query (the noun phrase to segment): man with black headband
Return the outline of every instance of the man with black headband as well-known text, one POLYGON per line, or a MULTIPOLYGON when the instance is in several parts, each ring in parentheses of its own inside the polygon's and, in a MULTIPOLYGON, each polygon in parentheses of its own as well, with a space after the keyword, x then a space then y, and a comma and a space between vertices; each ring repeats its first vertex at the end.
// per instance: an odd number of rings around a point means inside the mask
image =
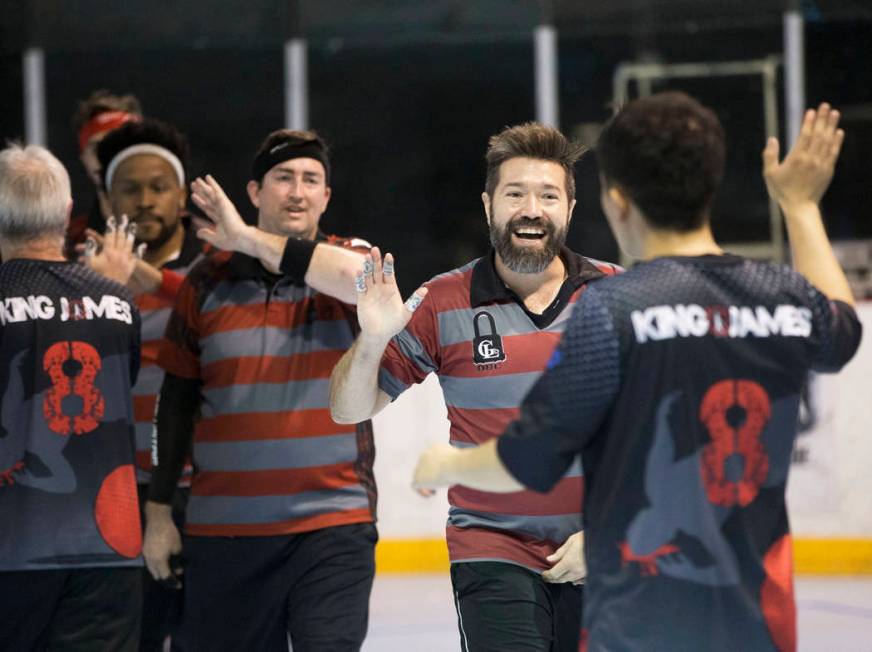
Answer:
POLYGON ((159 401, 157 458, 147 506, 146 561, 157 577, 169 577, 168 558, 179 535, 169 515, 169 501, 187 449, 192 445, 196 464, 187 513, 184 622, 177 640, 186 649, 221 650, 286 650, 289 635, 295 651, 359 650, 366 632, 369 595, 374 574, 375 496, 371 423, 339 426, 329 418, 327 382, 330 370, 357 334, 353 277, 364 256, 353 249, 367 243, 323 234, 318 227, 330 198, 328 157, 323 141, 312 132, 282 130, 269 135, 255 157, 247 193, 258 211, 257 228, 245 224, 213 178, 193 182, 193 199, 216 223, 199 231, 200 236, 223 250, 194 267, 178 294, 158 358, 166 374, 159 401))
MULTIPOLYGON (((404 307, 397 290, 391 255, 382 264, 377 249, 360 279, 358 311, 362 334, 332 372, 331 407, 334 419, 342 424, 370 418, 411 385, 422 382, 431 371, 439 376, 451 424, 451 444, 460 448, 478 446, 498 435, 514 416, 525 393, 543 371, 573 307, 591 281, 616 272, 616 266, 582 257, 563 246, 576 199, 573 166, 584 150, 551 127, 532 123, 509 128, 491 138, 487 156, 487 178, 482 199, 493 246, 492 253, 431 280, 404 307)), ((456 488, 449 492, 450 511, 446 531, 462 650, 578 651, 583 575, 581 516, 582 485, 581 468, 574 463, 547 496, 524 490, 508 496, 456 488)))
MULTIPOLYGON (((133 392, 134 417, 136 422, 136 471, 140 500, 144 504, 151 473, 152 447, 155 436, 154 419, 157 397, 163 378, 163 371, 157 364, 157 353, 176 294, 186 273, 200 257, 203 248, 186 216, 187 192, 185 178, 188 159, 187 140, 171 125, 152 119, 130 121, 106 134, 97 147, 101 179, 112 215, 107 220, 107 234, 119 227, 115 215, 136 236, 143 259, 134 261, 129 278, 123 280, 134 293, 142 318, 142 368, 133 392)), ((181 618, 181 596, 176 582, 159 583, 145 570, 143 582, 143 621, 140 651, 162 650, 166 638, 181 618)), ((89 229, 86 233, 90 245, 85 248, 84 262, 93 269, 108 276, 124 262, 125 249, 119 249, 112 237, 103 237, 89 229)), ((177 523, 182 524, 190 479, 188 464, 173 499, 173 515, 177 523)))

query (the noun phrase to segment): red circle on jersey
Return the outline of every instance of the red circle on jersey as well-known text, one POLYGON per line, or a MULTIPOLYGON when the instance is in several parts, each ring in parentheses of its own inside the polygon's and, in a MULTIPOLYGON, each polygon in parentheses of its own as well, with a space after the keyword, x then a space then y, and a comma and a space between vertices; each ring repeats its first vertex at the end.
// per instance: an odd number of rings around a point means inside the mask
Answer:
POLYGON ((132 464, 117 467, 104 479, 97 496, 94 511, 97 528, 107 545, 120 555, 127 558, 135 558, 141 553, 142 543, 142 536, 134 468, 132 464))

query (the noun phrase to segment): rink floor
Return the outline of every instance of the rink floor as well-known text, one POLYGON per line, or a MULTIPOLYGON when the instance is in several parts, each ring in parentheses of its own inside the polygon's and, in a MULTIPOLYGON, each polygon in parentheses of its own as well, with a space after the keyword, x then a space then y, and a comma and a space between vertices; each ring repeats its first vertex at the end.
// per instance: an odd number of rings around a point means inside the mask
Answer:
MULTIPOLYGON (((459 642, 449 577, 442 575, 377 575, 372 595, 369 634, 362 652, 395 652, 399 650, 413 650, 417 652, 458 652, 459 642)), ((856 578, 821 578, 803 577, 796 580, 796 588, 799 617, 799 651, 804 652, 872 652, 872 577, 856 578)))

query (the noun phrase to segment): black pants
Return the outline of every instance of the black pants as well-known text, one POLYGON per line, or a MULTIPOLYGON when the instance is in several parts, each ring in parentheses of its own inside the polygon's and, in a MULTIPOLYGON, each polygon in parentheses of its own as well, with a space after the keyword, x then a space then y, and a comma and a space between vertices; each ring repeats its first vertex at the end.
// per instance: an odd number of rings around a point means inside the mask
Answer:
POLYGON ((240 651, 288 651, 287 641, 290 634, 294 652, 355 652, 360 649, 367 630, 369 600, 375 568, 374 551, 377 535, 374 525, 367 523, 326 528, 301 534, 265 537, 188 537, 185 541, 186 566, 184 619, 174 643, 182 650, 200 652, 240 651))
POLYGON ((451 564, 451 575, 463 652, 577 652, 580 632, 583 598, 582 587, 569 584, 549 584, 542 580, 540 575, 522 567, 502 562, 464 562, 451 564))
POLYGON ((137 567, 121 568, 96 568, 0 572, 0 650, 16 651, 103 652, 107 650, 123 652, 136 652, 139 643, 141 608, 141 569, 137 567))
MULTIPOLYGON (((145 566, 142 570, 143 576, 142 627, 139 652, 162 652, 165 639, 173 634, 180 624, 183 605, 183 589, 171 588, 155 580, 145 566)), ((183 531, 185 511, 189 495, 189 489, 177 489, 174 493, 172 505, 172 518, 180 532, 183 531)), ((143 531, 146 527, 144 506, 147 498, 148 485, 138 485, 143 531)))

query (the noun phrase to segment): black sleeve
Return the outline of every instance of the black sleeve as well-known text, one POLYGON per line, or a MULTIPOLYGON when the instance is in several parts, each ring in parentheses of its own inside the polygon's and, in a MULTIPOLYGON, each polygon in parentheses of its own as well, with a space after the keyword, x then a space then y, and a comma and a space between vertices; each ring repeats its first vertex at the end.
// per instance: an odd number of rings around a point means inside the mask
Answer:
POLYGON ((199 409, 201 380, 185 379, 166 372, 160 393, 157 414, 157 448, 148 495, 150 501, 165 504, 170 504, 186 458, 190 450, 195 416, 199 409))
POLYGON ((299 282, 303 282, 306 273, 318 242, 310 240, 306 240, 288 237, 279 266, 279 270, 284 274, 299 282))
POLYGON ((838 300, 829 300, 813 288, 815 295, 813 299, 813 316, 814 339, 818 345, 812 368, 820 372, 835 372, 839 370, 851 360, 859 347, 862 335, 862 326, 855 311, 850 305, 838 300))
POLYGON ((519 419, 511 424, 497 442, 498 453, 502 462, 515 479, 529 488, 542 492, 548 492, 564 474, 590 437, 597 432, 617 394, 620 382, 619 341, 610 316, 593 287, 589 287, 579 300, 559 345, 553 355, 546 371, 533 387, 521 405, 519 419))

